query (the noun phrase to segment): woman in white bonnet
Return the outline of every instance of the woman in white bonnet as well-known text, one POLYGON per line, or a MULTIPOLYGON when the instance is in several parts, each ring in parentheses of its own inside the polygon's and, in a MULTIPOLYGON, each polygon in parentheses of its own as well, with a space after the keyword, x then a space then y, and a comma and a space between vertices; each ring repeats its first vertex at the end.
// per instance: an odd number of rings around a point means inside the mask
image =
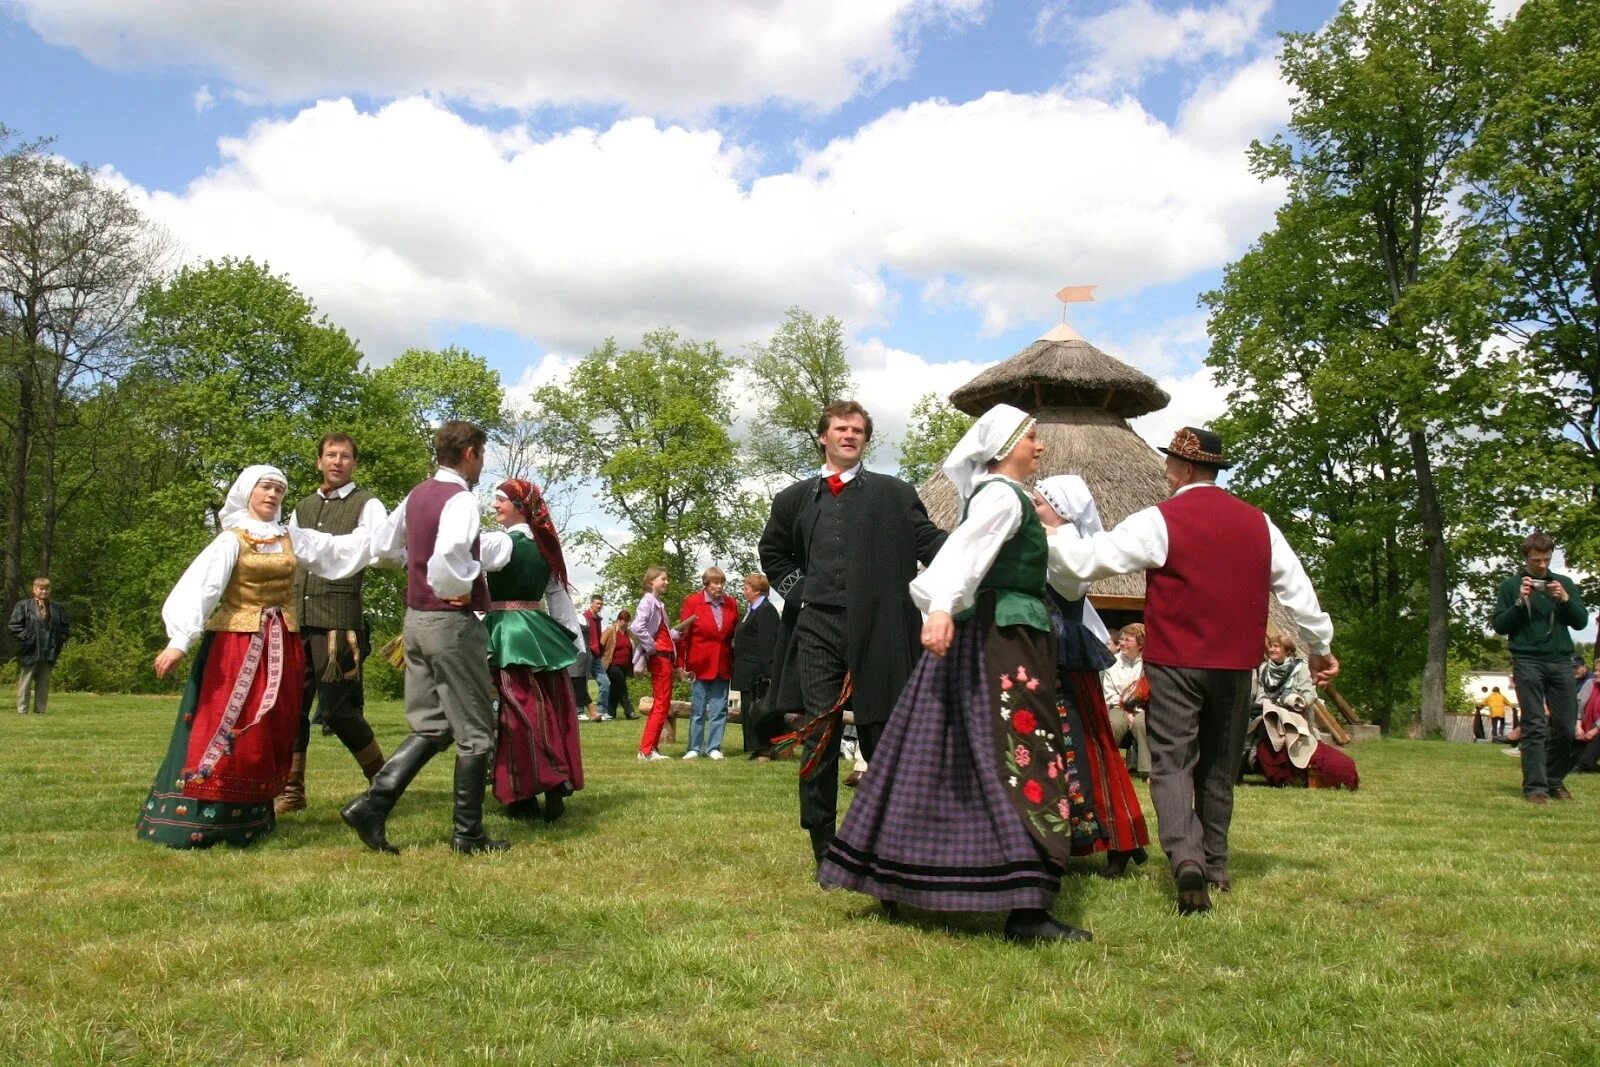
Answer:
POLYGON ((221 531, 187 568, 162 607, 169 645, 154 660, 155 675, 164 677, 199 643, 166 755, 139 815, 138 837, 174 848, 205 848, 219 841, 241 846, 253 843, 274 828, 273 801, 288 779, 300 714, 304 655, 293 604, 294 575, 298 566, 330 580, 346 577, 369 565, 370 541, 365 530, 337 537, 311 530, 285 528, 278 520, 288 481, 277 467, 248 466, 233 483, 220 514, 221 531))

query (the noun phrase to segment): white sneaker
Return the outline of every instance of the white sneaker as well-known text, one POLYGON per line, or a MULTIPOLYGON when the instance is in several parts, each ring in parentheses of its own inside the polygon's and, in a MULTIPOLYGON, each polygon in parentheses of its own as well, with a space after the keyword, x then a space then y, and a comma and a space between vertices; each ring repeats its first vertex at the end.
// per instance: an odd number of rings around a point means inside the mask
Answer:
POLYGON ((682 757, 683 760, 691 760, 699 758, 700 754, 695 750, 690 749, 682 757))
POLYGON ((642 753, 638 753, 636 758, 641 761, 660 761, 669 759, 658 751, 653 751, 648 754, 642 753))
POLYGON ((614 716, 609 714, 601 714, 599 721, 614 721, 614 716))
POLYGON ((707 754, 709 759, 714 760, 720 760, 724 759, 723 753, 719 750, 714 749, 707 754))

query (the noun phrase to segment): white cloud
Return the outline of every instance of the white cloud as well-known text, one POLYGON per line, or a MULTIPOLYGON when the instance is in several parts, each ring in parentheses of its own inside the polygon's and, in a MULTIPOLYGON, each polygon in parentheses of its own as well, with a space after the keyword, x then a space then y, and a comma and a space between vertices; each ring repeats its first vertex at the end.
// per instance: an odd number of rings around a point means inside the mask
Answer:
POLYGON ((1274 53, 1259 58, 1220 77, 1209 78, 1183 103, 1178 116, 1178 129, 1185 138, 1196 145, 1232 147, 1248 144, 1251 139, 1286 125, 1291 113, 1291 88, 1281 75, 1278 55, 1274 53))
POLYGON ((931 20, 980 18, 985 0, 676 0, 666 3, 590 0, 578 5, 559 0, 337 0, 214 0, 201 4, 180 0, 14 0, 14 6, 46 42, 77 49, 98 64, 115 68, 196 67, 213 70, 247 91, 283 103, 353 92, 383 99, 425 93, 514 108, 580 103, 615 103, 634 113, 691 114, 722 105, 753 105, 774 99, 826 107, 838 106, 864 88, 898 76, 908 67, 918 30, 931 20))
POLYGON ((1267 225, 1283 193, 1249 174, 1238 142, 1260 130, 1193 119, 1193 128, 1166 126, 1129 99, 1112 104, 1062 95, 993 93, 962 105, 934 100, 895 110, 807 155, 791 171, 752 178, 753 154, 716 131, 628 118, 602 130, 579 127, 546 137, 474 124, 435 101, 412 97, 366 112, 346 100, 324 102, 220 142, 221 163, 181 191, 141 193, 148 208, 195 256, 250 255, 285 273, 380 361, 456 322, 509 331, 548 351, 583 352, 608 336, 632 339, 661 324, 734 348, 767 335, 789 305, 799 304, 866 330, 897 314, 890 277, 910 278, 929 303, 958 303, 977 309, 989 333, 1051 313, 1049 295, 1064 281, 1094 281, 1111 299, 1215 268, 1237 254, 1267 225))
POLYGON ((1072 15, 1070 0, 1052 0, 1040 11, 1036 33, 1042 38, 1067 43, 1075 70, 1070 82, 1078 91, 1098 93, 1136 86, 1153 70, 1174 60, 1191 64, 1215 56, 1234 57, 1259 40, 1262 21, 1272 6, 1271 0, 1224 0, 1208 8, 1188 7, 1168 12, 1145 0, 1131 0, 1100 14, 1084 17, 1072 15))
POLYGON ((196 114, 203 114, 215 106, 216 100, 208 85, 202 85, 192 94, 191 101, 196 114))

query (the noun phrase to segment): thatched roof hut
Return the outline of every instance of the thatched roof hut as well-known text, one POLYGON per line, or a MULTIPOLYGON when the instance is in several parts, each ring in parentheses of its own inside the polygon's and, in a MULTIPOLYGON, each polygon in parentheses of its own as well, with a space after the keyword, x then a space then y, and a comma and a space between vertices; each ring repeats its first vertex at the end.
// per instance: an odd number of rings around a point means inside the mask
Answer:
MULTIPOLYGON (((1171 398, 1152 378, 1101 351, 1063 323, 1017 354, 983 372, 950 395, 952 405, 977 417, 995 404, 1007 403, 1035 414, 1044 451, 1039 477, 1067 474, 1082 475, 1095 498, 1107 528, 1167 497, 1163 458, 1130 428, 1127 419, 1166 407, 1171 398)), ((1103 579, 1091 590, 1091 601, 1110 620, 1132 621, 1142 611, 1145 581, 1143 572, 1103 579)), ((933 520, 944 528, 952 528, 959 519, 959 502, 953 486, 942 472, 936 472, 918 490, 933 520)))

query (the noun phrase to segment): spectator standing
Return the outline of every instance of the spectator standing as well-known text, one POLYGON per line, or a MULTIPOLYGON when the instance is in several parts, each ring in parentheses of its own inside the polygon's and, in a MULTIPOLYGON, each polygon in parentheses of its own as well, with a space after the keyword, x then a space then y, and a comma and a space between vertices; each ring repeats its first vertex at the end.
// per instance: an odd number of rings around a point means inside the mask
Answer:
POLYGON ((599 719, 611 720, 609 693, 610 682, 609 661, 605 654, 603 644, 603 596, 596 592, 591 597, 589 605, 582 615, 586 650, 588 654, 588 677, 595 681, 599 719))
POLYGON ((732 688, 740 693, 741 720, 744 751, 759 758, 768 747, 757 725, 758 709, 768 690, 773 669, 773 661, 781 623, 777 611, 770 602, 768 580, 764 574, 754 573, 744 578, 743 593, 748 609, 734 634, 732 688))
POLYGON ((45 715, 47 708, 51 671, 69 637, 69 616, 62 606, 51 601, 51 581, 46 577, 38 577, 32 583, 31 596, 16 602, 8 620, 8 628, 18 644, 19 672, 17 694, 17 710, 20 715, 28 714, 30 690, 34 714, 45 715))
POLYGON ((726 575, 714 565, 702 574, 702 589, 685 599, 680 614, 682 620, 694 619, 683 640, 683 667, 692 679, 689 737, 684 759, 693 759, 704 756, 714 760, 722 760, 721 743, 725 732, 729 687, 733 665, 733 641, 739 615, 736 603, 725 595, 726 575))
POLYGON ((1505 729, 1506 711, 1509 703, 1499 686, 1495 686, 1485 694, 1483 701, 1489 712, 1492 740, 1504 739, 1505 729))
POLYGON ((637 718, 627 684, 628 678, 632 671, 633 643, 627 628, 633 615, 626 607, 618 612, 613 624, 602 631, 602 655, 606 663, 609 684, 608 695, 609 705, 604 708, 604 714, 613 719, 617 717, 619 709, 625 710, 625 716, 629 721, 637 718))
POLYGON ((1526 537, 1522 546, 1524 564, 1521 572, 1500 582, 1492 623, 1494 631, 1508 636, 1513 658, 1513 681, 1521 710, 1521 733, 1519 743, 1525 801, 1542 805, 1550 799, 1572 799, 1563 779, 1575 763, 1576 683, 1570 664, 1574 651, 1570 630, 1583 628, 1589 619, 1581 595, 1571 577, 1549 570, 1556 542, 1540 530, 1526 537))
POLYGON ((693 618, 684 620, 676 630, 669 626, 662 597, 668 588, 670 579, 665 568, 654 565, 646 570, 642 584, 642 594, 628 630, 633 643, 633 660, 636 673, 649 674, 652 687, 652 704, 643 729, 637 757, 641 760, 657 761, 667 759, 659 750, 662 734, 671 717, 673 674, 675 659, 674 637, 695 624, 693 618))

